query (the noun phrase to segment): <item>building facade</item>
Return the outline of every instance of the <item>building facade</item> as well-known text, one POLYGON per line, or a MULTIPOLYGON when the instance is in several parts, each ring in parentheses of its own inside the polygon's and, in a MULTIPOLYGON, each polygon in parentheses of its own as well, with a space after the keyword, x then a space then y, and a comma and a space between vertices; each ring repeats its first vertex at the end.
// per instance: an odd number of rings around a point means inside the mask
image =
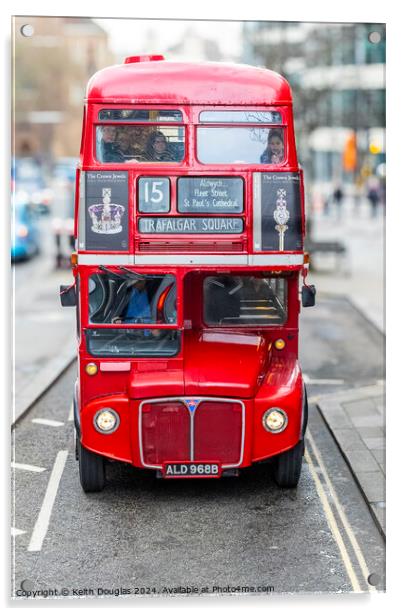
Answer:
POLYGON ((351 24, 280 22, 245 22, 243 30, 244 44, 243 60, 248 63, 265 66, 281 73, 289 80, 293 91, 299 154, 311 179, 322 186, 324 192, 329 191, 332 184, 341 182, 351 189, 362 189, 368 177, 385 174, 385 24, 351 24))
POLYGON ((28 17, 14 18, 14 31, 13 68, 14 82, 13 119, 14 123, 13 140, 13 151, 16 156, 31 156, 48 163, 58 156, 76 156, 79 150, 83 107, 86 85, 89 78, 93 73, 114 61, 113 56, 109 49, 107 33, 92 20, 87 18, 51 17, 28 17), (33 35, 28 37, 22 35, 21 28, 28 23, 33 29, 33 35))

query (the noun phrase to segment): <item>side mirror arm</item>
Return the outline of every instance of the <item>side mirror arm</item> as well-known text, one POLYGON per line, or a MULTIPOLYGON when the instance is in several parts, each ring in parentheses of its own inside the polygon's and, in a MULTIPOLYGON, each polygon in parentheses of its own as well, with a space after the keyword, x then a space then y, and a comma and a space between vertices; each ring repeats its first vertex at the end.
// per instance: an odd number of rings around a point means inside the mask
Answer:
POLYGON ((315 285, 306 285, 305 283, 302 287, 302 306, 304 307, 308 307, 315 306, 315 302, 316 290, 315 285))
POLYGON ((71 307, 77 305, 77 299, 75 283, 71 285, 60 285, 60 299, 62 307, 71 307))

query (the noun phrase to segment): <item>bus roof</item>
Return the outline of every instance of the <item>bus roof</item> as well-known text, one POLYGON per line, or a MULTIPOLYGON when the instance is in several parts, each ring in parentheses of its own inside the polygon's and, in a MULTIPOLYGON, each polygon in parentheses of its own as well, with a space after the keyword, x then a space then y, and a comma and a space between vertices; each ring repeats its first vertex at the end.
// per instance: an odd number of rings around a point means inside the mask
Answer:
POLYGON ((88 83, 86 99, 90 103, 127 104, 167 104, 171 105, 184 104, 207 105, 283 105, 292 103, 291 89, 287 81, 279 74, 267 69, 247 65, 212 62, 172 62, 150 56, 138 57, 127 58, 125 64, 115 65, 101 70, 94 74, 88 83))

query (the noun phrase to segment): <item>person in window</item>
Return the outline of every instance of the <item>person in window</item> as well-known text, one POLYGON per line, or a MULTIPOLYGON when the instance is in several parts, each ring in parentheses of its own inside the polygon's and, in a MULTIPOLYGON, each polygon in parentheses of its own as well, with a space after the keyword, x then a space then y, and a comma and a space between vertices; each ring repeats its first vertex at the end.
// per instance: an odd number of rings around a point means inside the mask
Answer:
POLYGON ((146 160, 151 161, 174 161, 175 159, 174 155, 170 149, 165 135, 160 131, 155 131, 150 134, 146 146, 145 156, 146 160))
POLYGON ((284 155, 284 150, 283 131, 276 129, 272 129, 269 133, 266 149, 263 152, 260 158, 260 162, 264 164, 278 164, 283 161, 284 155))
POLYGON ((117 322, 128 323, 151 323, 151 311, 150 304, 146 287, 146 280, 137 280, 132 289, 130 299, 124 314, 117 322))
POLYGON ((102 126, 101 130, 102 134, 100 156, 101 162, 107 163, 112 162, 124 162, 125 160, 124 156, 120 150, 116 141, 116 126, 102 126))
POLYGON ((132 157, 132 148, 131 135, 129 129, 128 131, 126 126, 117 131, 116 140, 116 146, 119 152, 123 155, 124 159, 132 157))

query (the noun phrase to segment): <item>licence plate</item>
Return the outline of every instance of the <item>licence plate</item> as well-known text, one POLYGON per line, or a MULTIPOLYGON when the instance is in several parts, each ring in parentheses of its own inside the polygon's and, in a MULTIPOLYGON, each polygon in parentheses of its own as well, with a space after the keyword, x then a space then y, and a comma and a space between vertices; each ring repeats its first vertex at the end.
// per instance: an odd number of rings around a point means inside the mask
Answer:
POLYGON ((163 478, 219 478, 221 475, 221 465, 216 462, 209 462, 205 463, 199 462, 167 462, 163 464, 162 474, 163 478))

